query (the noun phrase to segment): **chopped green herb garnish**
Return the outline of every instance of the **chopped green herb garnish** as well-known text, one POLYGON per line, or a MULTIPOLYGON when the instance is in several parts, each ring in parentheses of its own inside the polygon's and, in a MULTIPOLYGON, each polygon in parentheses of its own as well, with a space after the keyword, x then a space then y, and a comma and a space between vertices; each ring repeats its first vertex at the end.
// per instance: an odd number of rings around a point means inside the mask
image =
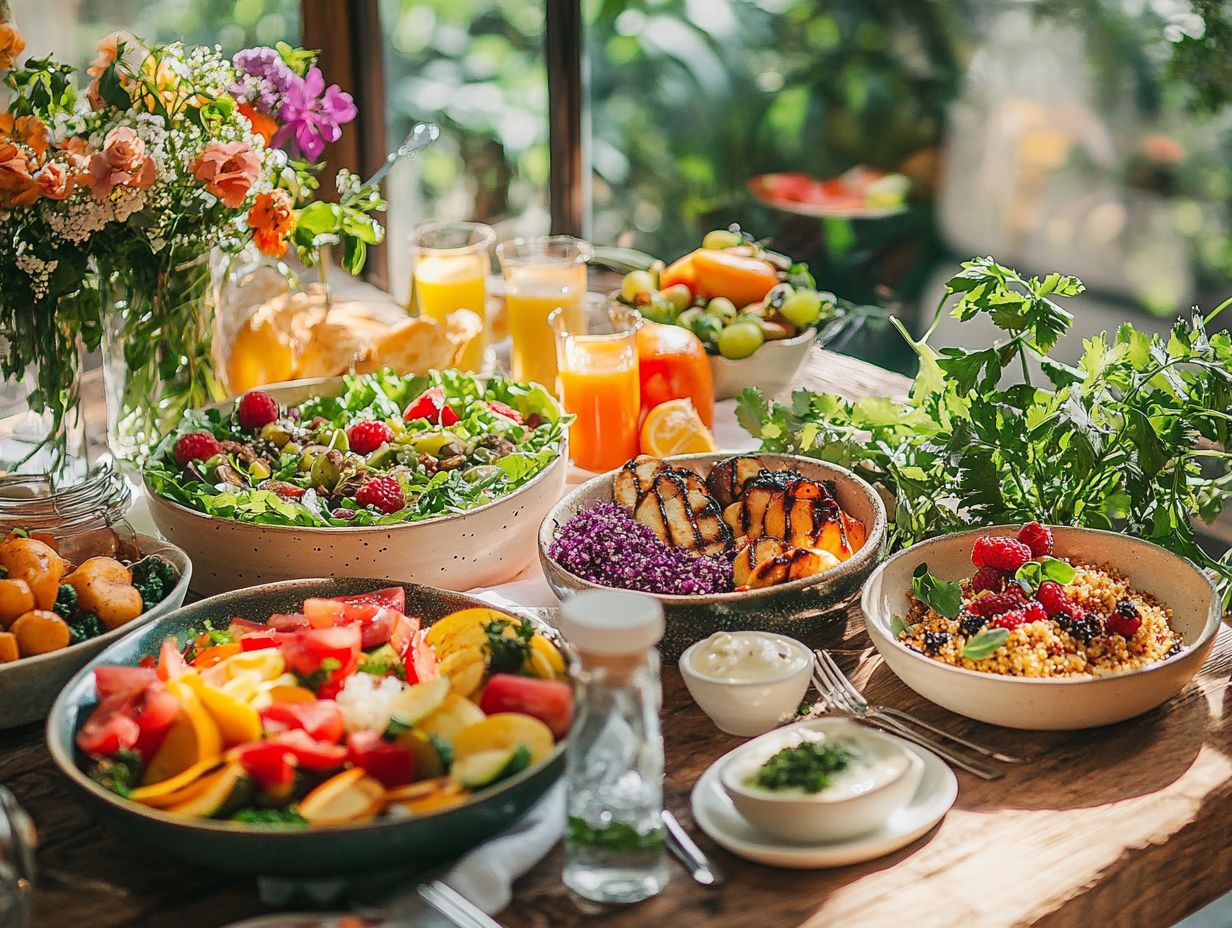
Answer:
POLYGON ((516 673, 521 670, 530 653, 530 641, 534 633, 534 627, 529 619, 523 618, 520 624, 514 626, 499 620, 489 623, 485 629, 490 657, 489 668, 492 673, 516 673))
POLYGON ((818 793, 829 785, 832 775, 846 768, 853 757, 853 752, 843 745, 830 740, 818 741, 809 740, 781 750, 766 761, 751 779, 756 786, 770 790, 800 789, 808 793, 818 793))
POLYGON ((607 850, 629 852, 653 849, 661 846, 665 839, 665 831, 663 825, 641 830, 630 824, 614 821, 596 826, 590 824, 580 817, 571 815, 568 822, 567 835, 568 842, 589 847, 599 847, 607 850))

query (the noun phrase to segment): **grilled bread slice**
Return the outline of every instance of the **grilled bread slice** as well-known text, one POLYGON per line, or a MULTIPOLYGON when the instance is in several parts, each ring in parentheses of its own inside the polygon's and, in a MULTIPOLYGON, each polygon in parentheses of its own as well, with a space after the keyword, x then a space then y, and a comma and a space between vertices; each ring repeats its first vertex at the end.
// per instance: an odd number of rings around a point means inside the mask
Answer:
POLYGON ((633 514, 637 521, 651 528, 659 538, 667 543, 696 554, 715 555, 728 550, 732 543, 732 532, 722 517, 722 512, 717 503, 706 491, 704 482, 692 471, 664 468, 655 476, 650 489, 639 499, 633 514))

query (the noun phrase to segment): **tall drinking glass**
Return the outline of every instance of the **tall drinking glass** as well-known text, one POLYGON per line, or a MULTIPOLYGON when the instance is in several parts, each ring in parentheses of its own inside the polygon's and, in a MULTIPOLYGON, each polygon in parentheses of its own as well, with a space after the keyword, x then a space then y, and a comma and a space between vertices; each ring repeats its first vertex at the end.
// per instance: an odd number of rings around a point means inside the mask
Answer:
POLYGON ((521 238, 503 242, 495 248, 505 281, 506 315, 512 340, 511 363, 513 379, 520 381, 534 381, 554 390, 556 379, 556 352, 552 333, 547 324, 549 314, 559 308, 575 316, 580 313, 587 289, 586 265, 594 253, 589 243, 569 236, 552 236, 537 238, 521 238))
POLYGON ((476 371, 481 369, 489 338, 486 308, 486 279, 490 269, 490 249, 496 235, 488 225, 470 222, 431 223, 420 227, 412 235, 413 278, 412 283, 412 303, 418 315, 429 317, 443 323, 449 313, 462 308, 473 310, 484 322, 484 331, 469 344, 459 365, 463 370, 476 371))
POLYGON ((560 398, 566 410, 576 416, 570 428, 570 455, 576 465, 589 470, 604 471, 617 467, 638 454, 638 426, 640 411, 640 391, 636 335, 642 319, 638 311, 617 302, 593 296, 581 306, 572 309, 558 308, 550 314, 550 330, 555 340, 560 398))

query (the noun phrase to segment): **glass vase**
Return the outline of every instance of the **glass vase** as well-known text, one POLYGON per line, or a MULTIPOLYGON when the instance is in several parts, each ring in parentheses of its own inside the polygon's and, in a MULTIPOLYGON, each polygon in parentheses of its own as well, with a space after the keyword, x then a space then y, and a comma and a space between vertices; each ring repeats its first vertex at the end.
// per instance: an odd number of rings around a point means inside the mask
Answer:
MULTIPOLYGON (((0 385, 0 477, 44 475, 55 485, 70 485, 86 479, 89 469, 84 412, 80 393, 82 362, 81 341, 72 337, 66 341, 67 347, 45 357, 6 377, 0 385), (78 372, 70 379, 57 377, 44 368, 49 365, 78 372)), ((9 340, 0 333, 0 359, 9 357, 9 340)))
POLYGON ((220 366, 214 347, 214 318, 215 296, 209 250, 197 253, 168 256, 153 269, 144 266, 98 267, 102 301, 102 335, 103 369, 108 417, 108 439, 113 456, 130 465, 139 463, 166 433, 178 425, 186 412, 222 400, 225 395, 218 373, 220 366))

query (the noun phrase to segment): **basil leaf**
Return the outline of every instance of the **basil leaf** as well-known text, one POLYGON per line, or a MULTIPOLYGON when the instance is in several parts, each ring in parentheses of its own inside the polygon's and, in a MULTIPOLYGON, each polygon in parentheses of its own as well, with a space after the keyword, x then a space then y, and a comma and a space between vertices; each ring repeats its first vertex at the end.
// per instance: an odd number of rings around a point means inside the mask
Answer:
POLYGON ((949 618, 957 618, 962 608, 962 594, 960 584, 956 581, 943 581, 928 572, 927 563, 921 563, 913 573, 912 588, 915 598, 939 614, 949 618))
POLYGON ((1053 557, 1045 557, 1039 561, 1029 561, 1017 570, 1014 578, 1028 594, 1034 594, 1045 580, 1052 580, 1064 586, 1072 582, 1076 574, 1076 570, 1069 563, 1053 557))
POLYGON ((1009 631, 1003 628, 988 629, 984 628, 966 643, 962 651, 962 657, 973 660, 982 660, 986 658, 1004 644, 1008 637, 1009 631))
POLYGON ((891 624, 891 632, 895 638, 901 638, 904 633, 908 630, 909 626, 900 615, 893 614, 891 624))
POLYGON ((1042 561, 1042 571, 1046 579, 1052 580, 1064 586, 1072 582, 1077 574, 1075 568, 1067 562, 1053 557, 1045 557, 1042 561))

